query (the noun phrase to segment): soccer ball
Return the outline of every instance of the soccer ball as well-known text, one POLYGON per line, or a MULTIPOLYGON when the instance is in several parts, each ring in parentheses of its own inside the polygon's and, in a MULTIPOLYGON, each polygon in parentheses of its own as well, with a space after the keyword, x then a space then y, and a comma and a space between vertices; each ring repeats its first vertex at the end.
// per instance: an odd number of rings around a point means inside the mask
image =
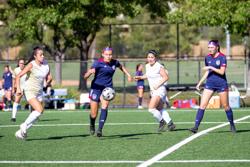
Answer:
POLYGON ((110 87, 106 87, 102 92, 102 96, 104 100, 110 101, 114 99, 115 95, 115 90, 114 89, 110 87))

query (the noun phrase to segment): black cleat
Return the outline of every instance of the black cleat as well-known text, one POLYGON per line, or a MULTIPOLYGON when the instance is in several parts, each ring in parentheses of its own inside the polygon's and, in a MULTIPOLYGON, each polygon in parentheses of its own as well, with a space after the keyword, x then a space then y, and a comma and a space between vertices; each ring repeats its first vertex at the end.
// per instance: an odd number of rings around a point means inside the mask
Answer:
POLYGON ((232 133, 236 133, 237 132, 235 126, 233 125, 234 126, 230 126, 230 129, 232 133))
POLYGON ((96 133, 97 138, 98 137, 102 137, 102 130, 100 129, 98 129, 96 133))
POLYGON ((91 125, 90 126, 90 135, 94 135, 95 133, 95 126, 91 125))
POLYGON ((16 122, 16 118, 11 118, 11 122, 16 122))
POLYGON ((166 124, 165 120, 162 119, 159 124, 158 132, 161 132, 166 131, 164 129, 166 125, 166 124))
POLYGON ((168 124, 168 129, 169 131, 173 131, 174 130, 176 126, 175 125, 171 120, 168 124))
POLYGON ((197 133, 198 132, 198 128, 194 127, 188 130, 191 131, 193 133, 197 133))

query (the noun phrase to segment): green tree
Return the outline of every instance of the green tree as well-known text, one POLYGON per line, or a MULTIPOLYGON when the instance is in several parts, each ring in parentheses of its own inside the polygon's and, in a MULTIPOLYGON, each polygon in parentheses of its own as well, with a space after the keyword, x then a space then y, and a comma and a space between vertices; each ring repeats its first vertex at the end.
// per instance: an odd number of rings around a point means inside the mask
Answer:
POLYGON ((9 0, 8 3, 7 13, 8 17, 8 24, 16 38, 21 42, 27 41, 29 39, 35 39, 45 46, 46 49, 58 64, 56 64, 56 80, 59 84, 61 81, 61 64, 64 54, 68 47, 77 46, 80 51, 80 82, 79 89, 82 90, 87 89, 86 82, 82 80, 82 75, 87 69, 88 52, 97 32, 101 29, 106 18, 113 18, 122 13, 127 16, 133 17, 140 13, 142 8, 146 8, 151 14, 151 18, 156 18, 156 16, 164 16, 169 10, 169 1, 173 1, 175 0, 163 1, 157 0, 153 1, 141 0, 121 0, 117 1, 103 0, 66 0, 62 1, 46 0, 42 1, 38 0, 9 0), (44 40, 45 32, 47 28, 53 30, 52 43, 44 40))

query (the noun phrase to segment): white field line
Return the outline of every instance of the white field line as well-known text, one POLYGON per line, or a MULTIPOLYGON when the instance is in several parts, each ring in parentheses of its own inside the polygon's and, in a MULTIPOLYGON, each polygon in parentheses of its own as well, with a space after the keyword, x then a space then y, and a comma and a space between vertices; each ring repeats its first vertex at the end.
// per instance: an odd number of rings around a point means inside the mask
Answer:
MULTIPOLYGON (((41 124, 35 125, 33 126, 40 127, 52 127, 69 126, 89 126, 89 123, 83 124, 78 123, 80 124, 71 123, 73 124, 41 124)), ((107 123, 104 125, 108 126, 112 126, 129 125, 154 125, 159 123, 148 122, 150 123, 107 123)), ((0 128, 4 128, 19 127, 19 125, 0 125, 0 128)), ((228 122, 202 122, 202 124, 217 124, 226 123, 228 122)), ((175 124, 183 125, 186 124, 194 124, 194 122, 175 122, 175 124)), ((237 124, 249 124, 250 122, 234 122, 237 124)))
MULTIPOLYGON (((174 145, 162 152, 158 154, 151 158, 152 159, 147 160, 136 167, 145 167, 149 166, 163 158, 175 151, 184 145, 201 136, 216 129, 221 128, 225 126, 229 125, 229 123, 224 123, 222 124, 221 124, 199 132, 189 137, 174 145)), ((235 122, 238 122, 250 118, 250 115, 243 117, 239 119, 235 120, 235 122)))
MULTIPOLYGON (((131 161, 127 160, 109 161, 18 161, 2 160, 4 161, 0 161, 0 164, 136 164, 144 162, 142 161, 131 161)), ((160 161, 155 162, 157 163, 250 163, 250 159, 233 159, 231 160, 174 160, 160 161)))

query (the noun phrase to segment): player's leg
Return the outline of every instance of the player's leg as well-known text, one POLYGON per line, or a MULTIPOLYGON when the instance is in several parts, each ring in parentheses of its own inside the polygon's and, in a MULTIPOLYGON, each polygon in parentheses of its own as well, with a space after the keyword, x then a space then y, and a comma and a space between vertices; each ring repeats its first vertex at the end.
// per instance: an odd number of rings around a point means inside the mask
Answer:
POLYGON ((233 113, 233 112, 229 105, 228 96, 228 91, 223 91, 225 92, 220 92, 219 94, 221 103, 223 107, 225 110, 228 120, 230 124, 230 130, 234 133, 236 133, 236 130, 234 122, 233 113))
POLYGON ((20 130, 16 132, 16 137, 20 139, 25 139, 27 136, 27 130, 32 127, 32 126, 41 115, 43 111, 43 107, 42 104, 37 98, 33 97, 28 99, 28 103, 34 108, 34 111, 31 112, 27 118, 20 126, 20 130), (19 131, 21 132, 21 136, 19 136, 19 131))
POLYGON ((90 113, 89 117, 90 121, 90 125, 89 130, 90 130, 90 134, 93 135, 95 134, 95 121, 98 115, 99 101, 100 103, 101 90, 93 89, 91 89, 89 96, 90 94, 90 113))
POLYGON ((162 117, 168 125, 168 129, 169 131, 173 131, 175 128, 176 127, 171 118, 169 114, 165 108, 164 110, 164 104, 166 102, 162 99, 159 103, 158 108, 157 106, 157 111, 158 109, 161 113, 162 117))
POLYGON ((19 95, 18 93, 18 95, 16 94, 14 103, 13 104, 12 115, 11 120, 12 122, 16 122, 16 116, 18 109, 19 104, 23 95, 24 94, 19 95))
POLYGON ((144 91, 143 87, 137 87, 138 93, 138 109, 143 109, 142 105, 143 95, 144 91))
POLYGON ((164 131, 166 125, 166 121, 163 118, 160 111, 158 110, 157 109, 158 106, 161 100, 161 97, 160 96, 151 94, 151 98, 148 106, 148 111, 153 114, 153 116, 157 121, 158 123, 159 121, 159 126, 158 130, 159 132, 164 131))
POLYGON ((90 121, 90 134, 93 135, 95 134, 95 121, 97 117, 98 113, 98 108, 99 102, 98 102, 91 100, 90 103, 90 113, 89 117, 90 121))
POLYGON ((212 96, 214 92, 213 90, 205 89, 204 89, 201 99, 201 101, 199 109, 197 111, 195 122, 195 126, 189 130, 194 133, 196 133, 197 132, 201 121, 202 121, 204 114, 206 108, 208 104, 210 99, 212 96))
POLYGON ((7 98, 6 107, 7 111, 10 111, 11 110, 12 102, 11 95, 12 97, 12 91, 10 87, 6 92, 6 100, 7 98))
POLYGON ((102 131, 108 115, 108 109, 109 101, 104 100, 102 97, 102 96, 100 97, 101 103, 101 111, 99 119, 99 125, 98 129, 96 133, 97 137, 101 137, 102 135, 102 131))

